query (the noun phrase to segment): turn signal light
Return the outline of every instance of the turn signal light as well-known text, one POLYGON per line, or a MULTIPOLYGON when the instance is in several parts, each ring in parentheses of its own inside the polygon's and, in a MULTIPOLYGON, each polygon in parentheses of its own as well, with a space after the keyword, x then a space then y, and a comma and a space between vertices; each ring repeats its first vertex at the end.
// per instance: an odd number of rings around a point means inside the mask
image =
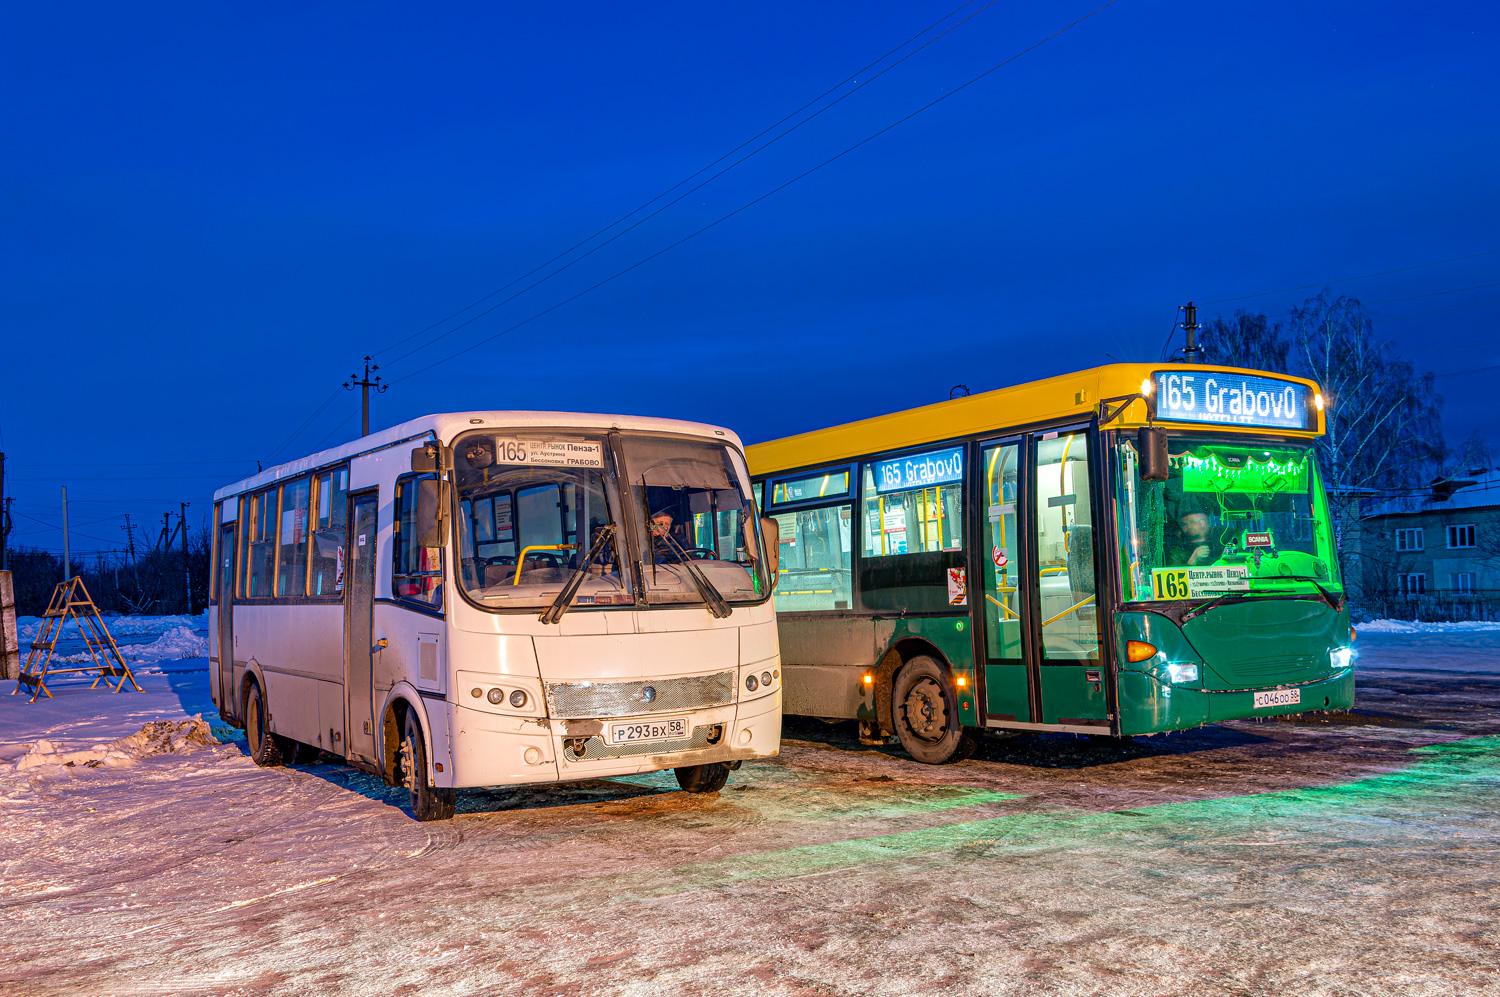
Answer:
POLYGON ((967 678, 961 675, 956 677, 956 683, 959 689, 965 688, 967 684, 967 678))
POLYGON ((869 685, 873 684, 873 675, 867 673, 863 675, 863 681, 865 685, 869 685))
POLYGON ((1126 647, 1127 660, 1131 662, 1138 662, 1150 659, 1158 654, 1158 649, 1152 644, 1144 641, 1128 640, 1126 647))
POLYGON ((1357 637, 1356 629, 1351 625, 1350 632, 1350 640, 1351 644, 1354 643, 1357 637))

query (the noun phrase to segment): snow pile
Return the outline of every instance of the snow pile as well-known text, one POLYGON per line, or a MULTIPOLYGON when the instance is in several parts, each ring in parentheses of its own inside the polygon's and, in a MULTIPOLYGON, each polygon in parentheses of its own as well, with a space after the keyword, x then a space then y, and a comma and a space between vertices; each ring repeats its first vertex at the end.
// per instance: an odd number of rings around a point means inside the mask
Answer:
POLYGON ((1379 619, 1356 624, 1356 630, 1360 633, 1421 634, 1479 632, 1500 632, 1500 622, 1484 621, 1431 622, 1379 619))
MULTIPOLYGON (((189 626, 176 626, 148 644, 128 645, 119 645, 122 657, 128 662, 151 663, 189 658, 204 657, 208 656, 208 644, 206 638, 189 626)), ((67 655, 55 655, 53 660, 71 663, 87 663, 92 660, 90 655, 85 651, 67 655)))
POLYGON ((180 755, 199 747, 221 744, 214 736, 208 723, 199 714, 184 721, 152 721, 134 733, 106 744, 97 744, 88 749, 67 751, 49 739, 38 739, 14 764, 14 770, 21 771, 50 766, 74 768, 116 767, 134 764, 141 759, 167 754, 180 755))
MULTIPOLYGON (((110 634, 117 639, 160 635, 177 627, 185 627, 207 631, 207 618, 206 613, 195 616, 176 615, 172 616, 104 616, 103 622, 110 634)), ((21 616, 17 618, 18 635, 23 643, 27 643, 39 633, 44 620, 38 617, 21 616)), ((64 623, 59 636, 63 639, 80 639, 77 623, 70 619, 64 623)))

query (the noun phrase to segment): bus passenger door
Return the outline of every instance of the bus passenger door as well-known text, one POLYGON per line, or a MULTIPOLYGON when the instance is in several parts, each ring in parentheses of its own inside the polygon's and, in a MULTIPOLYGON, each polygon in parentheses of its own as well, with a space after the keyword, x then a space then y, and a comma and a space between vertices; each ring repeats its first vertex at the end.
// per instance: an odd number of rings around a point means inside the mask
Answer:
POLYGON ((984 683, 986 723, 1040 722, 1032 715, 1031 683, 1025 650, 1030 641, 1024 622, 1027 616, 1020 579, 1024 561, 1019 550, 1017 525, 1022 474, 1020 441, 1015 440, 983 445, 981 452, 979 512, 983 519, 979 569, 983 582, 979 604, 981 637, 984 649, 984 683))
POLYGON ((372 673, 373 629, 373 601, 375 581, 378 490, 350 495, 350 509, 344 549, 344 587, 346 618, 346 666, 345 687, 348 705, 347 742, 349 753, 373 761, 375 756, 372 673))
POLYGON ((1099 727, 1104 734, 1110 725, 1105 668, 1101 653, 1100 609, 1096 601, 1096 550, 1087 427, 1079 427, 1035 434, 1031 437, 1032 469, 1031 559, 1034 570, 1028 582, 1034 613, 1041 714, 1040 723, 1099 727))
POLYGON ((239 705, 235 693, 234 674, 233 605, 235 570, 235 523, 221 525, 218 546, 219 561, 218 568, 217 604, 220 713, 225 719, 237 718, 239 705))

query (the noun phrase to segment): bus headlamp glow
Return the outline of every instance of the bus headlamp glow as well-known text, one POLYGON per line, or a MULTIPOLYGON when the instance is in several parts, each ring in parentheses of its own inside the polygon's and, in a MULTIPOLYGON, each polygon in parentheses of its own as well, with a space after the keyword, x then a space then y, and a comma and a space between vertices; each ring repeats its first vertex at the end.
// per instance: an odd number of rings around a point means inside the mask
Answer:
POLYGON ((1142 381, 1140 388, 1140 394, 1148 399, 1154 390, 1154 382, 1151 378, 1147 378, 1142 381))
POLYGON ((1169 679, 1173 684, 1180 684, 1197 681, 1199 674, 1198 664, 1190 662, 1172 662, 1166 666, 1169 679))
POLYGON ((1126 644, 1126 652, 1127 660, 1134 663, 1144 661, 1156 656, 1158 652, 1157 648, 1149 642, 1134 640, 1128 640, 1126 644))
POLYGON ((1326 403, 1324 398, 1321 393, 1315 393, 1314 398, 1314 404, 1317 410, 1320 412, 1324 411, 1326 403))
POLYGON ((1342 670, 1351 667, 1355 654, 1353 647, 1337 647, 1330 650, 1330 665, 1335 670, 1342 670))

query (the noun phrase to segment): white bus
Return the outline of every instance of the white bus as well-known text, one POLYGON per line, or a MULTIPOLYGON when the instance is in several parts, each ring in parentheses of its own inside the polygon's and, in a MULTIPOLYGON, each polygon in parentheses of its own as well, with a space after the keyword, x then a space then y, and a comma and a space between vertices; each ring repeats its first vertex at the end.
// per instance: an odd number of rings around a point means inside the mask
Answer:
POLYGON ((774 609, 768 600, 776 565, 768 564, 740 440, 724 428, 660 419, 548 412, 469 412, 426 416, 222 487, 215 495, 215 568, 209 614, 212 694, 224 720, 245 728, 253 760, 268 767, 328 752, 408 790, 418 821, 452 816, 456 789, 577 780, 673 768, 683 790, 715 793, 743 760, 778 754, 782 685, 774 609))

